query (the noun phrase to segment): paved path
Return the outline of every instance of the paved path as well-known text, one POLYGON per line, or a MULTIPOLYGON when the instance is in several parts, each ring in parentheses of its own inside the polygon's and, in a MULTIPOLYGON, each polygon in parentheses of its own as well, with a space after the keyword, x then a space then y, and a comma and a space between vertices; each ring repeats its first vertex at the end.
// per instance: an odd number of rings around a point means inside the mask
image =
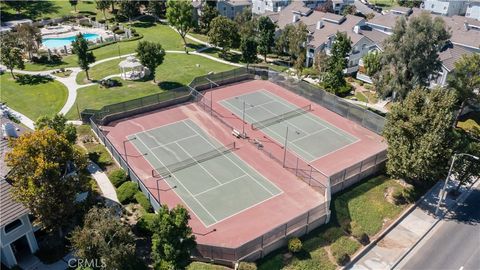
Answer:
MULTIPOLYGON (((377 242, 366 248, 358 257, 354 258, 352 263, 346 269, 364 270, 369 269, 376 270, 387 269, 391 269, 396 266, 439 221, 440 219, 434 215, 436 204, 438 200, 439 192, 444 182, 438 182, 417 204, 410 213, 400 220, 400 222, 389 231, 377 242)), ((442 208, 441 216, 456 205, 456 201, 448 197, 446 198, 446 208, 442 208)), ((461 188, 462 194, 458 199, 462 201, 468 194, 467 188, 461 188)), ((448 188, 452 188, 455 184, 451 183, 448 188)))
POLYGON ((14 110, 9 107, 8 106, 8 110, 13 117, 18 120, 24 125, 33 130, 35 129, 34 121, 29 118, 21 113, 14 110))
POLYGON ((118 199, 117 196, 116 191, 113 185, 108 178, 108 177, 95 163, 91 162, 90 162, 87 168, 90 173, 94 178, 96 181, 102 193, 104 198, 106 199, 106 203, 107 205, 111 205, 113 203, 120 204, 118 199))

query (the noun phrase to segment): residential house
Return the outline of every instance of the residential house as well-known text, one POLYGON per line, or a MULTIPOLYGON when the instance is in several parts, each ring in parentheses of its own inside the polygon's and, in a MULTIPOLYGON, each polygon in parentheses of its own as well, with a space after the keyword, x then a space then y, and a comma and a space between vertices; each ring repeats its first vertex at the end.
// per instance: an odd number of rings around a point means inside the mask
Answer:
POLYGON ((456 0, 425 0, 423 4, 423 8, 433 14, 443 15, 444 16, 463 15, 466 13, 467 5, 468 1, 456 0))
POLYGON ((279 11, 290 4, 291 0, 252 0, 252 13, 261 15, 267 12, 277 12, 279 11))
POLYGON ((194 20, 198 22, 198 21, 202 14, 202 10, 204 3, 204 1, 202 0, 192 0, 193 12, 193 16, 194 20))
POLYGON ((348 66, 344 73, 352 73, 357 71, 359 62, 363 55, 377 45, 369 38, 362 34, 362 30, 365 26, 365 19, 361 17, 350 15, 345 16, 313 10, 307 7, 300 2, 293 2, 293 3, 277 13, 272 13, 267 15, 272 21, 276 23, 279 28, 278 32, 280 32, 289 24, 296 24, 301 22, 305 24, 309 32, 309 36, 306 46, 307 51, 306 60, 306 65, 310 66, 314 63, 316 53, 323 52, 329 54, 334 42, 337 32, 342 32, 347 34, 350 38, 352 42, 352 50, 349 55, 348 60, 348 66))
POLYGON ((466 12, 465 17, 472 19, 480 20, 480 2, 469 2, 467 8, 466 12))
POLYGON ((244 0, 219 0, 217 3, 217 11, 218 9, 220 15, 233 19, 245 9, 247 8, 250 9, 252 4, 248 1, 244 0))
MULTIPOLYGON (((22 259, 26 258, 28 254, 32 254, 38 250, 38 245, 34 233, 34 229, 29 218, 29 211, 20 203, 13 200, 10 192, 11 188, 11 184, 6 179, 9 169, 5 166, 4 158, 7 148, 7 141, 2 139, 0 142, 0 211, 0 262, 7 267, 11 268, 19 263, 22 259)), ((8 120, 1 118, 2 122, 7 122, 8 120)))
MULTIPOLYGON (((451 32, 450 44, 440 52, 439 56, 442 61, 442 69, 439 73, 432 76, 431 86, 444 86, 448 75, 454 68, 454 63, 463 55, 473 53, 480 53, 480 21, 462 16, 454 15, 450 17, 434 14, 430 15, 434 17, 441 17, 445 22, 447 28, 451 32)), ((382 40, 392 34, 396 21, 400 16, 404 16, 408 19, 412 17, 419 16, 424 10, 415 8, 410 11, 402 13, 398 10, 390 12, 384 15, 377 16, 366 23, 372 30, 370 31, 363 31, 364 35, 375 41, 377 45, 377 50, 382 51, 382 40)), ((362 72, 363 62, 359 61, 359 71, 356 78, 368 82, 372 80, 362 72)))
POLYGON ((332 0, 333 9, 334 13, 339 14, 342 12, 345 7, 345 6, 350 5, 354 5, 355 0, 332 0))

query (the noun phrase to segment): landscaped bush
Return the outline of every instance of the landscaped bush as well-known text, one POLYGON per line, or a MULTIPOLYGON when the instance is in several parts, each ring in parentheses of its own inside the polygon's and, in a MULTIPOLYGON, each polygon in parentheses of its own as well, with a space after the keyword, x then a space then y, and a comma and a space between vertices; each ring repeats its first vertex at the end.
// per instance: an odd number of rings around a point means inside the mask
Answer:
POLYGON ((291 238, 288 242, 288 250, 292 253, 297 253, 301 251, 303 247, 302 244, 301 240, 299 238, 295 237, 296 238, 291 238))
POLYGON ((143 234, 148 235, 152 234, 153 227, 156 215, 155 213, 147 213, 143 215, 142 216, 138 221, 136 225, 139 232, 143 234))
POLYGON ((318 70, 317 70, 313 68, 305 68, 304 70, 303 68, 302 75, 305 76, 318 76, 319 74, 318 70))
POLYGON ((113 185, 117 188, 129 179, 127 175, 123 169, 117 169, 112 171, 111 171, 108 176, 109 179, 113 185))
POLYGON ((134 195, 135 199, 142 207, 145 211, 149 212, 153 212, 153 208, 150 203, 150 202, 146 196, 140 191, 139 191, 134 195))
POLYGON ((98 22, 103 24, 107 21, 105 19, 99 19, 98 22))
POLYGON ((257 267, 255 263, 247 262, 240 262, 237 269, 240 270, 257 270, 257 267))
POLYGON ((370 90, 372 89, 372 85, 370 84, 365 84, 364 87, 365 89, 370 90))
POLYGON ((138 186, 136 183, 132 182, 124 182, 117 190, 117 196, 119 200, 122 204, 126 204, 134 201, 134 197, 138 190, 138 186))
POLYGON ((81 21, 80 24, 81 26, 88 27, 92 27, 92 23, 91 23, 87 21, 81 21))
POLYGON ((118 29, 112 32, 116 33, 114 34, 121 35, 125 33, 126 32, 122 29, 118 29))
POLYGON ((58 55, 51 55, 50 60, 48 59, 48 55, 43 54, 39 56, 33 56, 31 60, 33 63, 44 64, 57 64, 61 63, 62 59, 62 57, 58 55))
POLYGON ((392 197, 396 205, 401 205, 406 203, 406 200, 404 195, 403 190, 399 189, 395 189, 393 193, 392 192, 392 197))
POLYGON ((351 235, 358 241, 363 245, 365 245, 369 244, 370 240, 369 237, 361 227, 362 226, 359 226, 357 222, 353 221, 352 221, 350 225, 351 227, 351 235))

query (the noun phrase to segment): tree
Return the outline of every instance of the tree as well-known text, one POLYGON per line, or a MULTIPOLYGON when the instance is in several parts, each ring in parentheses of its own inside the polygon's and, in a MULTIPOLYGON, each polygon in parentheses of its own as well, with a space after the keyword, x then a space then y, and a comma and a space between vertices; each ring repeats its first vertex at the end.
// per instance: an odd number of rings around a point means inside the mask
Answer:
POLYGON ((161 44, 148 41, 140 41, 136 49, 137 55, 142 65, 143 65, 149 69, 153 78, 154 83, 155 81, 155 71, 158 66, 163 63, 165 54, 165 50, 162 48, 161 44))
POLYGON ((306 59, 306 55, 305 57, 306 52, 303 49, 303 53, 300 53, 296 60, 295 59, 294 67, 297 73, 297 76, 300 76, 304 68, 306 59))
POLYGON ((72 48, 73 52, 77 55, 78 59, 78 63, 81 69, 82 69, 86 72, 86 76, 88 80, 90 80, 88 71, 89 69, 89 64, 94 63, 95 61, 95 57, 92 52, 88 50, 88 45, 87 41, 80 32, 77 36, 76 40, 72 43, 72 48))
POLYGON ((281 32, 277 39, 275 41, 275 48, 278 54, 286 54, 291 55, 290 52, 290 39, 293 34, 295 27, 293 24, 287 24, 281 32))
POLYGON ((388 115, 383 134, 388 144, 387 158, 387 172, 394 177, 402 178, 411 183, 422 184, 426 182, 434 182, 445 176, 448 169, 448 161, 451 156, 455 145, 452 126, 454 112, 456 100, 454 92, 439 88, 428 91, 420 87, 411 91, 404 100, 394 105, 388 115))
POLYGON ((460 60, 455 63, 455 68, 452 73, 450 73, 447 79, 448 87, 456 91, 458 100, 461 104, 460 106, 460 110, 458 115, 461 115, 464 107, 468 101, 480 102, 480 55, 474 53, 470 55, 463 55, 460 60))
POLYGON ((237 15, 234 19, 238 27, 238 31, 241 38, 244 39, 251 38, 255 38, 257 34, 257 30, 258 22, 257 18, 252 16, 252 13, 250 9, 243 9, 242 12, 237 15))
POLYGON ((84 219, 84 223, 82 228, 77 227, 72 233, 70 238, 76 257, 89 261, 93 261, 104 266, 101 268, 112 269, 134 269, 131 261, 135 261, 135 240, 128 225, 122 223, 120 219, 116 216, 113 209, 105 208, 100 208, 94 207, 88 211, 84 219))
POLYGON ((239 37, 237 26, 234 22, 226 17, 222 16, 217 16, 210 24, 210 31, 208 32, 209 42, 216 46, 221 48, 222 52, 222 55, 225 55, 228 50, 234 46, 238 45, 239 37))
POLYGON ((254 38, 246 38, 241 40, 240 51, 241 49, 242 54, 242 58, 245 63, 247 63, 247 69, 249 65, 250 64, 256 62, 258 58, 257 57, 257 43, 254 38))
POLYGON ((2 1, 2 4, 7 6, 15 10, 17 14, 18 14, 30 4, 29 1, 2 1))
POLYGON ((74 7, 75 14, 77 12, 76 7, 78 3, 78 0, 69 0, 70 5, 73 7, 74 7))
POLYGON ((147 8, 149 12, 158 18, 162 18, 165 17, 166 11, 166 1, 164 0, 149 0, 147 8))
POLYGON ((39 28, 33 26, 29 24, 20 24, 15 27, 16 31, 16 36, 18 39, 18 41, 21 45, 28 53, 30 60, 32 56, 32 53, 37 51, 39 46, 37 45, 41 43, 42 37, 39 28))
POLYGON ((35 128, 38 130, 46 128, 52 129, 58 133, 59 135, 63 135, 69 142, 73 144, 76 142, 77 136, 76 129, 74 125, 70 123, 67 123, 67 119, 64 115, 60 114, 56 114, 55 116, 51 117, 45 116, 39 117, 35 123, 35 128))
POLYGON ((334 12, 333 7, 333 1, 331 0, 326 0, 326 1, 316 7, 316 10, 319 11, 327 13, 332 13, 334 12))
POLYGON ((441 70, 441 62, 438 56, 439 51, 442 49, 450 37, 450 35, 446 29, 443 19, 436 17, 433 21, 431 16, 424 11, 420 16, 413 17, 408 20, 408 24, 404 17, 400 17, 397 21, 392 34, 384 43, 385 47, 381 59, 382 68, 374 77, 375 86, 380 95, 384 97, 393 94, 394 99, 404 99, 410 90, 428 85, 431 75, 434 75, 441 70))
POLYGON ((264 57, 264 59, 266 62, 267 54, 271 52, 271 49, 274 44, 275 39, 274 41, 275 31, 276 26, 267 16, 263 16, 258 19, 258 50, 264 57))
POLYGON ((192 235, 192 229, 187 225, 190 218, 187 210, 180 205, 170 210, 167 205, 162 205, 155 218, 152 230, 154 233, 152 239, 152 255, 155 265, 155 269, 183 269, 188 265, 191 251, 195 248, 196 244, 194 235, 192 235))
POLYGON ((318 52, 315 56, 314 66, 318 71, 321 77, 323 76, 323 75, 328 69, 330 61, 330 57, 324 52, 318 52))
POLYGON ((347 85, 346 81, 344 77, 343 71, 347 66, 347 57, 351 50, 351 39, 345 34, 347 33, 337 32, 335 38, 335 40, 331 49, 331 56, 329 57, 329 61, 327 71, 323 79, 323 84, 326 88, 328 90, 338 95, 342 95, 351 90, 347 85))
POLYGON ((97 0, 95 1, 96 5, 96 9, 101 11, 103 13, 105 21, 107 19, 106 14, 106 10, 110 7, 111 1, 112 0, 97 0))
MULTIPOLYGON (((468 156, 458 156, 455 162, 453 172, 452 172, 454 179, 458 181, 457 187, 454 190, 458 192, 461 186, 474 182, 479 179, 480 175, 480 162, 468 156)), ((460 141, 457 153, 458 152, 470 154, 476 156, 480 156, 480 142, 472 140, 468 135, 463 132, 459 133, 461 134, 456 134, 461 138, 457 141, 460 141)))
POLYGON ((354 5, 347 5, 343 8, 342 13, 342 15, 346 16, 347 15, 355 15, 357 12, 356 6, 354 5))
POLYGON ((192 29, 194 29, 196 24, 193 17, 193 9, 192 2, 188 0, 167 0, 167 12, 166 17, 170 24, 175 27, 184 42, 185 50, 188 54, 187 47, 187 43, 185 37, 192 29))
POLYGON ((200 30, 204 33, 208 33, 210 29, 210 25, 212 21, 213 20, 220 15, 216 7, 208 4, 203 7, 202 12, 200 16, 200 30))
POLYGON ((295 58, 298 58, 300 55, 305 54, 305 44, 307 41, 308 32, 307 27, 303 22, 299 22, 301 23, 296 24, 291 34, 289 41, 289 51, 291 55, 295 58))
POLYGON ((128 18, 129 23, 132 19, 132 18, 140 14, 140 2, 135 0, 121 0, 119 3, 119 15, 121 15, 127 18, 128 18))
POLYGON ((1 38, 0 47, 0 55, 1 55, 0 59, 1 63, 5 65, 10 71, 13 79, 16 79, 15 74, 14 76, 13 69, 16 67, 20 69, 24 69, 25 67, 23 58, 22 47, 17 38, 15 33, 10 32, 1 38))
POLYGON ((87 181, 82 172, 86 167, 87 161, 84 155, 68 141, 64 136, 49 128, 45 128, 32 132, 23 134, 13 144, 13 150, 6 155, 6 163, 11 169, 8 178, 13 182, 12 193, 15 200, 23 204, 42 224, 45 228, 59 232, 60 236, 63 236, 62 228, 71 222, 71 218, 76 210, 73 206, 77 193, 85 189, 87 181))
POLYGON ((381 57, 379 52, 375 50, 376 51, 371 51, 369 52, 362 58, 365 70, 365 74, 368 76, 372 76, 379 72, 381 68, 381 62, 380 64, 381 57))

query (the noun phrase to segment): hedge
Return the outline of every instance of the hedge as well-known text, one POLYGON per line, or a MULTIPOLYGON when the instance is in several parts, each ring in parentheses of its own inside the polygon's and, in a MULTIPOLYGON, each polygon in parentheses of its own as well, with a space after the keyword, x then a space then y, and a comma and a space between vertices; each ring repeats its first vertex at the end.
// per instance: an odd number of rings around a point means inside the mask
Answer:
POLYGON ((143 35, 139 34, 139 35, 132 38, 120 40, 115 41, 105 42, 100 44, 96 44, 91 46, 90 45, 88 49, 89 51, 104 47, 110 45, 114 44, 118 42, 126 42, 138 40, 143 38, 143 35))
POLYGON ((138 190, 138 186, 136 183, 132 182, 124 182, 117 190, 117 196, 119 200, 122 204, 126 204, 134 201, 134 197, 138 190))
POLYGON ((141 205, 144 210, 150 213, 153 212, 153 208, 150 203, 150 202, 146 196, 140 191, 138 191, 134 196, 136 201, 141 205))
POLYGON ((109 179, 113 185, 117 188, 122 185, 122 184, 128 180, 128 177, 123 169, 117 169, 112 171, 111 171, 108 176, 109 179))
POLYGON ((240 270, 257 270, 257 267, 255 263, 247 262, 240 262, 237 269, 240 270))

